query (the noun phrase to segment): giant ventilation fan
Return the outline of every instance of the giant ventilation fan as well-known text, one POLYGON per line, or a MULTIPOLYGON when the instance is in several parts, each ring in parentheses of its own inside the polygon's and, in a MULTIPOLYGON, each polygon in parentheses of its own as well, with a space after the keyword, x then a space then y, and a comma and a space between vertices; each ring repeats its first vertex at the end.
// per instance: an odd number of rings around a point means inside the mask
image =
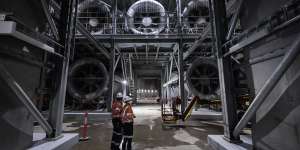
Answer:
POLYGON ((74 99, 78 100, 83 103, 89 101, 93 100, 97 98, 103 94, 107 88, 109 78, 108 75, 106 68, 102 62, 96 59, 90 58, 86 58, 76 61, 70 68, 69 75, 68 88, 68 92, 74 99))
POLYGON ((182 13, 184 24, 187 28, 194 28, 197 26, 195 25, 200 25, 204 24, 208 22, 209 11, 208 4, 207 0, 191 0, 184 9, 182 13))
POLYGON ((103 34, 105 31, 105 27, 106 29, 108 28, 111 21, 109 18, 110 16, 110 12, 109 5, 104 2, 100 0, 85 0, 78 5, 78 18, 80 22, 84 25, 91 34, 103 34))
POLYGON ((162 31, 163 31, 167 22, 166 13, 164 8, 163 5, 158 2, 154 0, 141 0, 136 2, 129 8, 127 12, 128 22, 128 26, 132 32, 136 34, 149 35, 153 35, 158 34, 162 31))
POLYGON ((187 84, 189 88, 193 94, 198 96, 203 99, 207 99, 208 100, 216 98, 217 95, 219 95, 219 80, 217 63, 215 59, 209 58, 200 58, 195 60, 189 68, 186 76, 187 84))

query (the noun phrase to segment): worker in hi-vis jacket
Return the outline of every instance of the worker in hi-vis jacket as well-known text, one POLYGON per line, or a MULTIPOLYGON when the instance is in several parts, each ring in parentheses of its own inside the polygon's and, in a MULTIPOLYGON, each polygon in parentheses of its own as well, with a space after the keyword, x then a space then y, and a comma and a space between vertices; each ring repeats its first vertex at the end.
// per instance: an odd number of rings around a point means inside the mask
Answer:
POLYGON ((132 98, 131 98, 127 96, 124 100, 125 104, 123 108, 122 114, 121 114, 123 129, 123 137, 122 150, 131 150, 132 148, 133 129, 133 123, 135 116, 132 109, 132 98))
POLYGON ((123 107, 123 97, 122 93, 117 93, 116 100, 113 101, 112 108, 112 117, 113 131, 111 145, 111 150, 120 150, 120 144, 122 140, 122 128, 121 115, 123 107))

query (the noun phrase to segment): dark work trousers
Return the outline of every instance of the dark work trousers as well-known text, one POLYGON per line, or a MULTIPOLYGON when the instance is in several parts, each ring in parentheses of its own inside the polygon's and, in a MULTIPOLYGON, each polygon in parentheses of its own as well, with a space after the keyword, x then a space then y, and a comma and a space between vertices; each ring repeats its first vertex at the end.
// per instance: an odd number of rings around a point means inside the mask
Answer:
POLYGON ((133 123, 123 123, 123 137, 122 150, 130 150, 132 149, 132 145, 133 131, 133 123))
POLYGON ((122 126, 121 119, 119 118, 113 118, 112 120, 113 128, 113 132, 111 144, 111 150, 120 150, 120 148, 119 147, 122 140, 122 126))

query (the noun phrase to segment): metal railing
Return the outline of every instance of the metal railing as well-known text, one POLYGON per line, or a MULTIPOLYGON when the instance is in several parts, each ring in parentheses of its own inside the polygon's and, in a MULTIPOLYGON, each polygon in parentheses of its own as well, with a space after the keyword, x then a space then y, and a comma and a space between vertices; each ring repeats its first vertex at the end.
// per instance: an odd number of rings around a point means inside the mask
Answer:
MULTIPOLYGON (((147 25, 143 25, 142 21, 145 17, 139 16, 129 19, 139 20, 131 24, 138 30, 147 33, 147 31, 153 30, 157 27, 164 25, 164 29, 157 35, 176 35, 179 33, 178 28, 178 20, 177 22, 178 16, 174 13, 167 13, 166 17, 166 22, 162 22, 156 21, 162 16, 151 16, 151 22, 147 25)), ((112 17, 107 17, 95 16, 96 12, 82 12, 78 14, 78 19, 92 35, 111 35, 113 26, 112 21, 112 17)), ((181 34, 186 35, 197 35, 201 34, 207 25, 207 23, 203 23, 199 22, 199 18, 208 18, 204 16, 187 16, 182 18, 183 22, 182 25, 182 30, 181 34)), ((117 21, 115 25, 116 29, 116 35, 131 35, 135 34, 131 31, 128 22, 129 17, 125 16, 116 16, 117 21)), ((79 31, 76 33, 80 35, 79 31)))

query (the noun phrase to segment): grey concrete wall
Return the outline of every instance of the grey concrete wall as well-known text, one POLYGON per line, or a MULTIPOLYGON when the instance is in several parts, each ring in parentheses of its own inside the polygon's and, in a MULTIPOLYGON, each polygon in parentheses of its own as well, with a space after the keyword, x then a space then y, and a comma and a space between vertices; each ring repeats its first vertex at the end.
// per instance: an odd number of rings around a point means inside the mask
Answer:
POLYGON ((300 96, 299 92, 300 82, 300 56, 299 54, 297 61, 295 61, 293 65, 280 81, 278 83, 276 87, 272 92, 267 98, 265 103, 263 103, 259 109, 256 114, 256 122, 253 129, 255 145, 257 149, 270 150, 298 150, 300 147, 300 96))
MULTIPOLYGON (((253 138, 256 149, 261 150, 298 150, 300 147, 300 100, 299 94, 300 84, 300 54, 293 64, 284 75, 259 109, 256 114, 256 122, 253 127, 253 138)), ((300 33, 299 24, 296 24, 287 29, 277 33, 269 38, 254 45, 249 48, 250 52, 250 59, 254 59, 259 57, 263 57, 269 54, 280 52, 284 52, 288 51, 290 47, 300 33)), ((253 81, 254 83, 255 93, 258 93, 261 88, 274 71, 283 58, 282 56, 270 59, 252 65, 253 81)))

